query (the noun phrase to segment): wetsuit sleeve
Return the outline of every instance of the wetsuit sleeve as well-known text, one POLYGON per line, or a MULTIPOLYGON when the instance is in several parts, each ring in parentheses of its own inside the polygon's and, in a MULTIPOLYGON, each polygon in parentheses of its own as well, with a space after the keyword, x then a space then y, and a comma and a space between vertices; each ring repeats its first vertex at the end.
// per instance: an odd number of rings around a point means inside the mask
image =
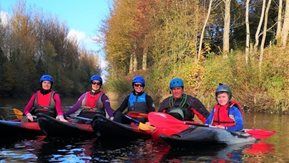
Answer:
POLYGON ((29 113, 31 110, 34 104, 35 99, 36 97, 36 93, 34 93, 31 97, 29 101, 26 105, 24 109, 24 113, 25 115, 29 113))
POLYGON ((128 106, 128 102, 129 96, 127 96, 124 100, 120 106, 114 113, 114 116, 116 112, 120 112, 123 113, 123 112, 128 106))
POLYGON ((58 93, 55 93, 54 96, 55 104, 57 115, 63 115, 63 111, 60 97, 58 93))
POLYGON ((230 118, 232 115, 233 117, 236 125, 231 127, 227 127, 226 130, 231 131, 238 131, 242 130, 244 126, 243 125, 243 121, 242 114, 239 109, 235 107, 231 107, 229 113, 230 118))
POLYGON ((204 123, 205 123, 207 116, 208 118, 209 113, 201 102, 196 98, 191 98, 191 109, 194 114, 204 123))
POLYGON ((205 122, 205 124, 210 125, 212 125, 213 121, 214 109, 212 109, 212 110, 207 118, 205 122))
POLYGON ((164 99, 162 102, 161 102, 159 107, 158 112, 167 112, 167 110, 169 107, 169 98, 164 99))
POLYGON ((106 112, 109 116, 110 117, 114 116, 113 115, 113 109, 111 107, 110 102, 108 96, 107 97, 104 93, 101 99, 103 101, 101 102, 105 105, 104 106, 106 112))
POLYGON ((146 95, 146 103, 148 107, 148 112, 154 112, 155 111, 155 107, 152 97, 148 95, 146 95))
POLYGON ((76 103, 74 105, 70 107, 68 111, 63 115, 68 116, 74 113, 81 108, 82 102, 84 98, 86 93, 83 93, 78 99, 76 103))

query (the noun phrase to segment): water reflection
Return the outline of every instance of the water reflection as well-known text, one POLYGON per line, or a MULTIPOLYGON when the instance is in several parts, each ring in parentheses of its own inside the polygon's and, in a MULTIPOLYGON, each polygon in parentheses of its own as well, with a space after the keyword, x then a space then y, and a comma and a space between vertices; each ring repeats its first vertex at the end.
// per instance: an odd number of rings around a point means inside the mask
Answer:
POLYGON ((11 162, 23 161, 28 162, 175 162, 198 161, 209 161, 211 162, 220 161, 241 162, 245 160, 252 160, 257 156, 259 157, 271 153, 274 149, 274 145, 263 142, 259 142, 255 144, 241 144, 228 146, 226 147, 216 146, 181 148, 172 148, 163 142, 150 139, 148 140, 141 140, 123 142, 121 141, 110 142, 100 141, 96 138, 87 140, 71 139, 66 140, 46 138, 42 136, 32 140, 21 140, 13 142, 9 142, 5 145, 1 144, 0 160, 11 162))
POLYGON ((266 115, 266 119, 270 119, 270 123, 267 121, 263 121, 265 116, 261 114, 262 115, 247 116, 247 124, 248 128, 261 128, 269 130, 277 130, 276 134, 270 138, 251 145, 239 145, 224 147, 210 147, 198 148, 192 147, 188 149, 180 149, 172 148, 163 142, 150 139, 146 140, 125 141, 117 138, 117 134, 115 141, 102 141, 96 138, 90 139, 56 139, 46 138, 45 136, 25 138, 16 138, 12 139, 4 138, 0 139, 0 162, 216 162, 220 161, 229 162, 288 162, 289 160, 288 154, 289 146, 289 129, 287 126, 289 120, 288 116, 279 117, 271 115, 266 115), (255 120, 252 121, 252 116, 255 120))
POLYGON ((225 147, 217 146, 198 147, 184 148, 175 148, 169 151, 169 152, 164 158, 165 161, 173 162, 194 161, 208 161, 217 162, 221 161, 238 162, 242 162, 244 158, 245 155, 263 155, 272 152, 273 146, 272 144, 268 144, 263 142, 262 143, 250 144, 242 144, 230 145, 225 147))

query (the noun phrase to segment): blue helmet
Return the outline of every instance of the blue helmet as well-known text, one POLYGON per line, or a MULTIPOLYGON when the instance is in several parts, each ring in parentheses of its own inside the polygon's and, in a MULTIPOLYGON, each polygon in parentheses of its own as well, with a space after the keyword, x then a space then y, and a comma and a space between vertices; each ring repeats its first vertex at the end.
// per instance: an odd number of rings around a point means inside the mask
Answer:
POLYGON ((40 83, 44 81, 49 81, 53 83, 54 81, 53 77, 51 75, 47 74, 41 76, 39 81, 40 83))
POLYGON ((92 77, 91 75, 90 81, 91 83, 94 79, 95 80, 99 81, 102 86, 103 79, 102 81, 102 78, 98 75, 93 75, 92 77))
POLYGON ((229 96, 229 99, 233 98, 232 97, 232 92, 228 85, 220 83, 219 83, 218 87, 217 87, 215 92, 216 98, 218 94, 222 92, 226 92, 229 96))
POLYGON ((132 81, 132 84, 137 83, 141 83, 144 87, 145 85, 145 81, 143 77, 139 75, 138 75, 134 76, 134 77, 132 81))
POLYGON ((169 86, 171 90, 172 89, 176 87, 182 87, 183 88, 184 87, 184 83, 182 79, 180 78, 173 78, 170 82, 169 86))

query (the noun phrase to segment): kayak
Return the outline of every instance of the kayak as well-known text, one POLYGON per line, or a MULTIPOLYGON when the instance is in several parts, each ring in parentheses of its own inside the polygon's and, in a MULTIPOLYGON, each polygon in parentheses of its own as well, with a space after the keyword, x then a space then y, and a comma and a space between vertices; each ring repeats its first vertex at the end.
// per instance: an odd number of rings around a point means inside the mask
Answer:
POLYGON ((97 135, 103 139, 115 139, 119 140, 119 138, 126 139, 132 139, 145 138, 149 138, 151 137, 151 133, 144 131, 140 130, 136 125, 123 124, 118 122, 113 121, 101 115, 96 115, 93 120, 92 125, 94 130, 97 135))
POLYGON ((23 137, 30 136, 43 135, 39 126, 37 122, 26 122, 16 121, 0 120, 0 128, 1 132, 0 137, 23 137))
POLYGON ((171 135, 172 136, 165 135, 161 135, 160 138, 170 145, 175 146, 187 146, 206 145, 223 145, 244 144, 248 144, 256 142, 257 139, 245 132, 230 132, 224 129, 208 127, 201 126, 195 125, 191 125, 189 128, 179 133, 171 135))
POLYGON ((86 124, 71 122, 63 122, 55 119, 55 118, 48 116, 44 114, 42 114, 38 116, 38 122, 41 129, 47 136, 52 137, 90 137, 95 136, 93 129, 91 125, 92 124, 86 124))

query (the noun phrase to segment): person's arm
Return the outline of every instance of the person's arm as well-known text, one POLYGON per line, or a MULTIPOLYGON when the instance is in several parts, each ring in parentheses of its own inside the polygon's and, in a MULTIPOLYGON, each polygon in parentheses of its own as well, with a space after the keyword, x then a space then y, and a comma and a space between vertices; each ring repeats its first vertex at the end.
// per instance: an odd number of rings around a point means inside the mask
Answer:
POLYGON ((61 101, 60 97, 58 93, 55 93, 53 99, 54 97, 55 103, 55 104, 57 115, 63 115, 63 113, 61 101))
POLYGON ((74 113, 79 109, 81 108, 82 102, 86 94, 87 93, 83 93, 78 99, 76 103, 71 107, 70 107, 68 111, 67 112, 66 111, 64 115, 67 116, 68 116, 74 113))
POLYGON ((58 93, 55 93, 53 99, 54 97, 55 102, 56 112, 57 112, 57 116, 55 117, 57 121, 58 120, 63 122, 67 122, 68 121, 64 118, 63 113, 61 101, 60 97, 58 93))
POLYGON ((152 97, 146 94, 146 103, 148 107, 148 112, 154 112, 155 111, 155 107, 152 97))
POLYGON ((159 112, 167 112, 167 110, 169 107, 169 99, 171 97, 169 97, 165 99, 160 103, 160 105, 158 111, 159 112))
POLYGON ((129 94, 123 101, 119 108, 114 112, 114 116, 115 114, 115 113, 119 112, 122 113, 123 113, 123 112, 128 106, 128 104, 129 94))
POLYGON ((36 97, 36 93, 34 93, 31 97, 29 101, 26 105, 24 109, 24 113, 26 116, 29 112, 30 113, 31 110, 34 104, 34 102, 36 97))
POLYGON ((229 127, 224 128, 226 129, 226 130, 234 132, 234 131, 238 131, 242 130, 244 126, 243 125, 243 121, 242 114, 239 109, 233 106, 234 107, 230 108, 229 113, 230 118, 232 115, 232 119, 233 117, 235 121, 235 126, 229 127))
POLYGON ((207 118, 205 122, 205 124, 210 125, 212 125, 214 112, 214 109, 212 109, 212 110, 207 118))
POLYGON ((110 116, 108 117, 112 117, 113 116, 113 112, 114 112, 112 108, 111 107, 109 99, 105 94, 103 94, 101 99, 103 104, 104 104, 104 106, 106 113, 110 116))
POLYGON ((191 98, 191 109, 194 114, 204 123, 205 122, 207 117, 208 117, 209 113, 202 103, 196 98, 191 98))

